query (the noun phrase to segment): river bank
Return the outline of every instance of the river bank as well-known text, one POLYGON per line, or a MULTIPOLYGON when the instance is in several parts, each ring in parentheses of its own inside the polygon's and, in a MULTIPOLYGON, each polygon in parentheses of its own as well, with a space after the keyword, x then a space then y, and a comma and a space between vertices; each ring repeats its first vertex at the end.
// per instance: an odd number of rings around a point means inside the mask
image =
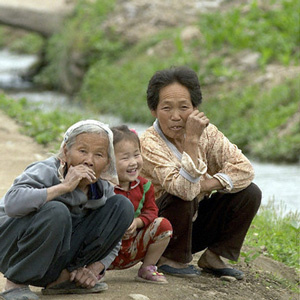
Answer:
MULTIPOLYGON (((45 112, 57 109, 64 110, 69 113, 84 112, 85 108, 71 101, 68 95, 54 91, 42 90, 31 83, 25 81, 20 77, 30 66, 36 62, 36 56, 32 55, 26 55, 14 54, 6 50, 0 50, 0 87, 7 94, 14 99, 20 99, 24 97, 31 103, 35 104, 40 103, 39 106, 45 112)), ((262 189, 263 193, 262 203, 265 205, 270 201, 274 201, 279 211, 284 212, 300 210, 300 194, 297 189, 300 185, 300 164, 279 164, 264 162, 260 162, 254 159, 250 159, 254 166, 256 175, 254 182, 262 189)), ((129 126, 135 129, 140 135, 149 125, 137 123, 123 122, 122 119, 111 115, 97 115, 96 117, 102 121, 111 125, 117 125, 121 123, 125 123, 129 126)), ((90 112, 91 115, 95 116, 95 112, 90 112)), ((88 109, 85 113, 89 114, 88 109)))

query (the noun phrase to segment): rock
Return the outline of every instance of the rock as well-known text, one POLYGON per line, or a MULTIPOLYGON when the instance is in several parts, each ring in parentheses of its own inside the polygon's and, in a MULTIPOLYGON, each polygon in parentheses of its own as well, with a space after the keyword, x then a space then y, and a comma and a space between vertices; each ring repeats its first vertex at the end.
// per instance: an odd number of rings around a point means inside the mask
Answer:
POLYGON ((151 299, 146 296, 141 294, 129 294, 129 297, 135 300, 149 300, 151 299))
POLYGON ((238 280, 234 277, 230 276, 221 276, 220 279, 224 281, 233 282, 237 281, 238 280))
POLYGON ((201 37, 201 33, 198 27, 194 26, 188 26, 184 28, 181 33, 181 39, 184 41, 189 41, 193 40, 198 39, 201 37))

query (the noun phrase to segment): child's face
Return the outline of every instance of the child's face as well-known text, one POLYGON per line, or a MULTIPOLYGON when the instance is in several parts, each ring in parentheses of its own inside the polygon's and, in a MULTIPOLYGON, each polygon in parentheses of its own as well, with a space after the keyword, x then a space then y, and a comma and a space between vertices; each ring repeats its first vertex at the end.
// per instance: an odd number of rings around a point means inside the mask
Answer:
POLYGON ((129 186, 129 183, 135 180, 138 176, 142 168, 143 162, 139 147, 137 143, 132 141, 121 140, 121 141, 117 143, 114 147, 116 160, 116 164, 119 181, 119 185, 126 190, 129 186))

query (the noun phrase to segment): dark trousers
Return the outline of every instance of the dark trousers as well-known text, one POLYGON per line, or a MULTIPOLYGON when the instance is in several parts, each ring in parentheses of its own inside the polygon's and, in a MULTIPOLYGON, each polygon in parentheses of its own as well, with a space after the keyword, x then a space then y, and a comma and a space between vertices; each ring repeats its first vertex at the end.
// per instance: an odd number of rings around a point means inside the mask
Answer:
POLYGON ((65 205, 56 201, 51 201, 47 203, 38 211, 21 218, 12 218, 0 226, 0 270, 6 278, 16 283, 38 286, 45 286, 57 279, 63 269, 67 269, 71 271, 100 260, 106 257, 118 243, 133 220, 133 207, 130 201, 121 195, 115 195, 107 200, 105 205, 95 210, 89 210, 84 215, 76 216, 72 216, 65 205))
POLYGON ((209 198, 205 198, 198 204, 197 198, 192 201, 185 201, 177 197, 170 194, 165 194, 156 201, 159 208, 159 215, 168 219, 171 223, 173 227, 173 236, 168 246, 163 255, 165 257, 183 263, 189 263, 192 259, 192 254, 208 248, 216 254, 234 261, 238 259, 243 242, 252 221, 259 208, 261 201, 261 190, 253 183, 245 189, 237 193, 215 193, 209 198), (192 220, 197 210, 198 216, 194 223, 192 220))

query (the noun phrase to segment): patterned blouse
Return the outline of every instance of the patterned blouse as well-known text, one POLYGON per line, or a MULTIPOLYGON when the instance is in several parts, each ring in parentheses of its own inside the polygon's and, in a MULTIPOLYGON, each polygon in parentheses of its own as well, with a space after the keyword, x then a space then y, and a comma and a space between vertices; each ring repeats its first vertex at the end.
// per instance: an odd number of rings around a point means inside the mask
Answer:
POLYGON ((235 145, 230 142, 214 125, 210 124, 204 131, 199 140, 198 153, 198 162, 197 166, 186 152, 182 153, 166 138, 160 128, 158 120, 140 136, 142 153, 144 162, 143 169, 141 176, 145 177, 153 183, 155 190, 155 198, 157 199, 166 192, 175 195, 184 200, 190 201, 197 197, 200 202, 207 193, 201 192, 200 181, 213 177, 219 180, 223 187, 223 192, 228 192, 235 193, 247 187, 252 181, 254 177, 254 171, 252 166, 248 159, 243 155, 241 150, 235 145))

